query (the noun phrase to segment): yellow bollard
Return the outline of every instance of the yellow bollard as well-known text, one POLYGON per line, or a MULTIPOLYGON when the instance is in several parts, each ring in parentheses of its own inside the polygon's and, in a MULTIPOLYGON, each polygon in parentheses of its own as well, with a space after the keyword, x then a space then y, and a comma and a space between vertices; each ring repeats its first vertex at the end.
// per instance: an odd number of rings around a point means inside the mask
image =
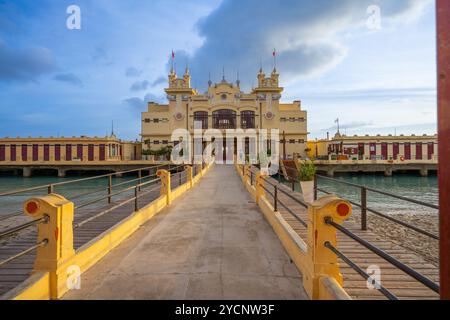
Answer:
POLYGON ((166 170, 158 170, 157 172, 157 176, 161 178, 161 188, 160 195, 165 195, 167 200, 166 202, 169 206, 171 202, 171 179, 170 172, 166 170))
POLYGON ((50 276, 50 286, 49 290, 51 299, 58 299, 68 290, 67 283, 68 273, 66 264, 68 260, 75 256, 75 252, 73 246, 73 228, 74 204, 63 197, 55 194, 51 194, 43 197, 32 198, 24 203, 24 212, 29 216, 35 219, 46 217, 48 221, 38 225, 38 242, 48 240, 45 246, 38 248, 34 267, 34 271, 48 271, 50 276))
POLYGON ((249 174, 250 175, 251 166, 249 166, 245 165, 244 168, 244 175, 243 179, 244 185, 249 184, 250 184, 249 180, 250 180, 249 174))
POLYGON ((187 179, 187 181, 189 184, 190 188, 194 187, 193 186, 193 168, 190 166, 185 166, 186 175, 187 179))
POLYGON ((264 188, 263 189, 264 183, 264 177, 267 175, 264 173, 258 172, 256 175, 256 197, 256 204, 259 204, 259 202, 261 198, 266 196, 266 194, 264 188))
POLYGON ((334 279, 342 288, 343 284, 343 278, 340 269, 337 256, 323 245, 329 241, 333 246, 337 247, 337 242, 336 229, 330 226, 325 223, 325 218, 331 217, 335 223, 341 224, 350 217, 352 211, 352 207, 350 203, 333 195, 328 195, 314 202, 308 209, 308 253, 311 264, 304 281, 305 288, 311 298, 315 300, 320 298, 320 277, 328 277, 334 279))

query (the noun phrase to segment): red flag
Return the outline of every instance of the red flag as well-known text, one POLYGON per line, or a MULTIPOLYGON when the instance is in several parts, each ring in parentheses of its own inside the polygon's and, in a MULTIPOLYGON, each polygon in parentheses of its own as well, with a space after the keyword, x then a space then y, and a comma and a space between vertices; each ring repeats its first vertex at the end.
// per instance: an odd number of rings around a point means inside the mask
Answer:
POLYGON ((175 57, 175 54, 173 50, 172 51, 172 59, 176 58, 175 57))
POLYGON ((274 49, 273 52, 273 57, 277 56, 276 55, 276 49, 274 49))

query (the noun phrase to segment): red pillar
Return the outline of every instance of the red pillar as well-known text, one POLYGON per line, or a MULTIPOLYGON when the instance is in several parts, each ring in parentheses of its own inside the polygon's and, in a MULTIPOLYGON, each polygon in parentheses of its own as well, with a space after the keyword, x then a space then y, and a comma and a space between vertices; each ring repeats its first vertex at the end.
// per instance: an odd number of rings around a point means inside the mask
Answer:
POLYGON ((437 42, 438 64, 438 122, 439 156, 439 182, 440 204, 440 289, 441 299, 450 300, 450 100, 450 0, 436 0, 437 20, 437 42))

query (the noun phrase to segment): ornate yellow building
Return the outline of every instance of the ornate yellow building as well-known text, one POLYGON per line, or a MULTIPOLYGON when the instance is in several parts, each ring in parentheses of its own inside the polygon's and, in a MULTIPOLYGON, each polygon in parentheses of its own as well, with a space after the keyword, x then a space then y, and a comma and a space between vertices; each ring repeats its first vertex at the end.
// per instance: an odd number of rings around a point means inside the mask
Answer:
MULTIPOLYGON (((228 82, 224 76, 220 83, 213 84, 210 79, 208 83, 208 90, 201 94, 195 89, 191 87, 189 70, 187 69, 180 79, 172 69, 168 79, 168 88, 164 90, 167 94, 168 104, 158 104, 151 101, 148 105, 148 111, 142 113, 142 128, 141 133, 143 144, 143 150, 157 150, 163 147, 176 145, 179 141, 172 141, 172 132, 177 129, 186 129, 194 137, 194 122, 202 122, 202 130, 211 129, 217 129, 223 131, 227 129, 253 129, 258 133, 260 129, 276 129, 280 132, 276 137, 270 136, 267 148, 272 151, 274 143, 280 143, 278 151, 281 157, 291 158, 295 155, 306 157, 307 139, 307 112, 302 110, 300 100, 289 104, 281 103, 283 89, 279 84, 279 75, 275 68, 268 78, 261 69, 257 75, 258 86, 248 93, 241 91, 239 79, 234 83, 228 82)), ((243 143, 245 150, 238 151, 236 140, 233 145, 226 146, 224 141, 224 149, 228 159, 239 152, 249 153, 249 138, 243 143)))

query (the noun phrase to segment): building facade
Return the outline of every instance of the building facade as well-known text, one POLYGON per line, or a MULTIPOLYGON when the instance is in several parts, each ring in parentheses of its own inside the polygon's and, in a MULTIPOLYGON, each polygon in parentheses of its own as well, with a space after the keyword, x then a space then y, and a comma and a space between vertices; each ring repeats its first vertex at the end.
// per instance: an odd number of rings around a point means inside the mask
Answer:
POLYGON ((359 160, 376 160, 425 161, 437 161, 438 157, 438 144, 437 135, 427 135, 419 136, 413 135, 407 136, 403 135, 397 136, 390 135, 386 136, 376 135, 378 136, 348 136, 337 133, 332 140, 318 140, 308 142, 308 157, 318 159, 359 160))
MULTIPOLYGON (((144 150, 156 150, 178 144, 179 139, 172 139, 172 133, 178 129, 186 129, 194 138, 194 123, 202 123, 202 130, 215 129, 223 132, 227 129, 255 130, 258 134, 260 129, 279 129, 279 134, 268 137, 267 149, 271 150, 274 148, 273 143, 279 143, 279 155, 290 159, 293 155, 306 156, 307 136, 307 112, 302 110, 300 100, 289 104, 280 102, 282 95, 283 89, 279 84, 279 75, 275 69, 267 78, 261 69, 258 74, 258 86, 248 93, 241 91, 239 79, 234 83, 228 82, 224 76, 220 83, 214 84, 209 80, 207 92, 200 93, 190 85, 191 77, 187 68, 183 76, 180 79, 172 69, 168 79, 168 87, 165 91, 167 95, 168 104, 149 103, 147 111, 142 113, 142 125, 141 134, 144 150)), ((223 148, 220 152, 215 150, 216 158, 223 151, 223 157, 229 159, 241 152, 249 153, 250 141, 243 135, 245 150, 237 150, 236 138, 234 142, 224 142, 223 148)), ((203 139, 202 146, 206 148, 206 143, 203 139)), ((191 141, 193 147, 195 141, 191 141)), ((253 142, 258 145, 259 141, 253 142)), ((198 150, 194 152, 198 154, 198 150)))
POLYGON ((78 162, 101 162, 131 160, 136 160, 140 159, 141 151, 141 143, 120 141, 114 134, 110 136, 102 138, 96 137, 88 137, 84 136, 68 138, 64 137, 36 138, 0 138, 0 164, 11 163, 23 164, 40 162, 45 163, 78 162))

